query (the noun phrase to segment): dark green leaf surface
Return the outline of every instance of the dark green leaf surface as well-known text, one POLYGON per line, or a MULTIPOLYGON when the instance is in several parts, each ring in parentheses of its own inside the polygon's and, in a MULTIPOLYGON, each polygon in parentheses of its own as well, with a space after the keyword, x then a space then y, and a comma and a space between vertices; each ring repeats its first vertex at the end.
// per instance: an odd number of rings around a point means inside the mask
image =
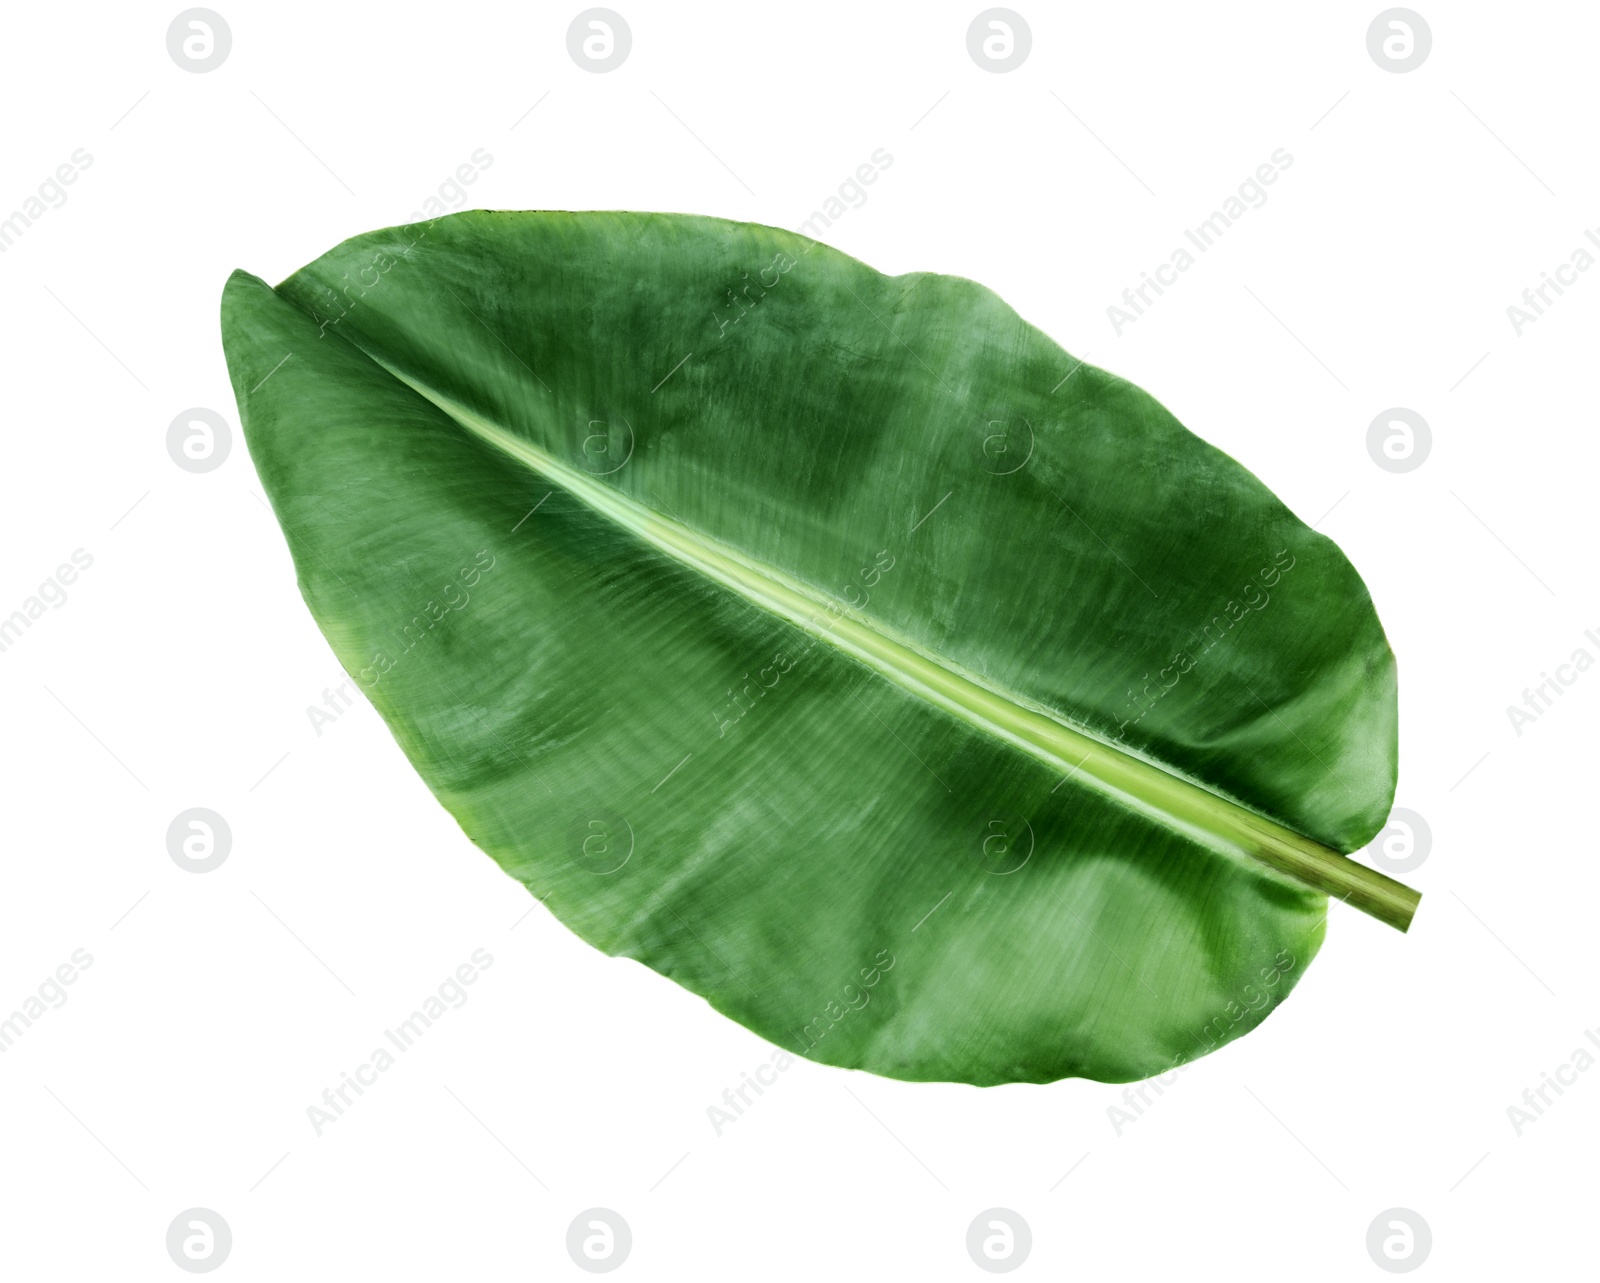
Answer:
POLYGON ((1150 1076, 1248 1031, 1295 985, 1322 941, 1327 885, 1361 903, 1375 877, 1332 855, 1367 842, 1387 817, 1396 774, 1394 661, 1362 581, 1334 544, 1303 525, 1245 468, 1191 434, 1141 389, 1074 359, 977 283, 923 272, 891 278, 822 245, 770 228, 679 215, 475 212, 351 239, 276 287, 236 272, 224 292, 222 333, 247 438, 317 622, 432 790, 478 844, 588 942, 653 967, 788 1051, 896 1077, 986 1083, 1150 1076))

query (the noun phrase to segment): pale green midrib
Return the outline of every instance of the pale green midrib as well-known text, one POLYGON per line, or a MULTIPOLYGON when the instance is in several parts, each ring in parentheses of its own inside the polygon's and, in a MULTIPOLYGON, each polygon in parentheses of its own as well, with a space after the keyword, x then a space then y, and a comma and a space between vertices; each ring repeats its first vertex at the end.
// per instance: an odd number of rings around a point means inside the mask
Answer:
POLYGON ((857 658, 897 685, 990 734, 1004 740, 1127 807, 1220 852, 1298 884, 1335 896, 1405 931, 1419 897, 1412 890, 1197 783, 1069 725, 1048 710, 992 688, 954 666, 853 617, 816 590, 658 514, 415 379, 369 351, 369 358, 442 410, 473 435, 532 468, 660 550, 726 586, 743 597, 857 658), (818 622, 830 610, 838 616, 830 626, 818 622))

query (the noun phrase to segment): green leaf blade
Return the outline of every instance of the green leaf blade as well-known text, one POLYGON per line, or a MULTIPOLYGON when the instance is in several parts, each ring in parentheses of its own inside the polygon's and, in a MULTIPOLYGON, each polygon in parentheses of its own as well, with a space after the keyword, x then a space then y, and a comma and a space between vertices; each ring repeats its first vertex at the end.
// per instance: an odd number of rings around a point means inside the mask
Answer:
POLYGON ((278 289, 236 275, 225 298, 225 339, 252 453, 287 534, 311 609, 424 778, 473 839, 597 947, 647 962, 786 1049, 895 1076, 983 1082, 1142 1077, 1253 1028, 1295 983, 1321 940, 1325 902, 1062 770, 1061 754, 1021 745, 900 678, 913 657, 1121 758, 1314 842, 1352 850, 1382 824, 1393 787, 1393 661, 1359 579, 1331 543, 1305 529, 1244 469, 1191 436, 1137 388, 1073 361, 981 287, 949 277, 892 278, 775 230, 659 215, 469 215, 350 241, 278 289), (1249 581, 1269 600, 1230 628, 1129 727, 1130 652, 1159 653, 1249 581), (707 283, 755 275, 776 279, 733 331, 706 321, 707 283), (819 629, 754 591, 771 581, 814 605, 846 597, 819 629), (590 814, 629 861, 606 873, 583 854, 590 814), (990 437, 1028 421, 1031 456, 1016 470, 990 437), (1031 854, 1018 870, 996 868, 995 821, 1031 854), (880 664, 850 645, 852 628, 902 647, 880 664), (1294 561, 1270 589, 1253 576, 1282 548, 1294 561), (718 579, 705 549, 758 575, 718 579), (378 281, 334 312, 338 282, 378 281), (469 587, 461 573, 483 551, 493 561, 469 587), (471 600, 460 609, 437 602, 451 581, 471 600), (1266 711, 1239 711, 1248 684, 1266 711))

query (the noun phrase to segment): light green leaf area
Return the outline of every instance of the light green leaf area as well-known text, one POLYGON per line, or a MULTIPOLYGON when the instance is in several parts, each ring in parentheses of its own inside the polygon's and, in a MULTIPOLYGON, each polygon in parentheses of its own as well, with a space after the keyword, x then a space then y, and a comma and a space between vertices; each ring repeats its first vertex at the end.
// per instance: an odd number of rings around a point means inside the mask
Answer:
POLYGON ((677 215, 473 212, 351 239, 276 287, 236 272, 223 295, 223 339, 251 455, 288 540, 304 597, 342 663, 379 710, 417 771, 474 842, 594 947, 648 964, 785 1050, 893 1077, 989 1084, 1082 1076, 1118 1082, 1162 1072, 1249 1031, 1287 995, 1321 944, 1329 889, 1403 927, 1416 897, 1338 855, 1367 843, 1388 815, 1396 765, 1395 663, 1364 585, 1338 548, 1136 386, 1075 360, 981 285, 928 272, 891 277, 806 238, 766 227, 677 215))

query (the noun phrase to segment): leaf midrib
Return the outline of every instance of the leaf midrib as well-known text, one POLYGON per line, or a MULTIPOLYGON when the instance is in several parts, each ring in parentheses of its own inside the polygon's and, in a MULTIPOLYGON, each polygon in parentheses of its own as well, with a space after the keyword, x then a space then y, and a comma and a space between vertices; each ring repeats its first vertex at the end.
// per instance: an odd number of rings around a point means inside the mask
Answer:
POLYGON ((1333 895, 1404 931, 1420 898, 1415 891, 1160 764, 1110 744, 1040 705, 989 685, 957 665, 850 614, 814 588, 656 512, 514 434, 357 344, 369 359, 438 408, 470 434, 530 468, 667 555, 729 588, 743 598, 852 656, 894 684, 988 734, 1005 741, 1120 804, 1231 858, 1293 884, 1333 895), (838 617, 828 626, 818 622, 831 609, 838 617))

